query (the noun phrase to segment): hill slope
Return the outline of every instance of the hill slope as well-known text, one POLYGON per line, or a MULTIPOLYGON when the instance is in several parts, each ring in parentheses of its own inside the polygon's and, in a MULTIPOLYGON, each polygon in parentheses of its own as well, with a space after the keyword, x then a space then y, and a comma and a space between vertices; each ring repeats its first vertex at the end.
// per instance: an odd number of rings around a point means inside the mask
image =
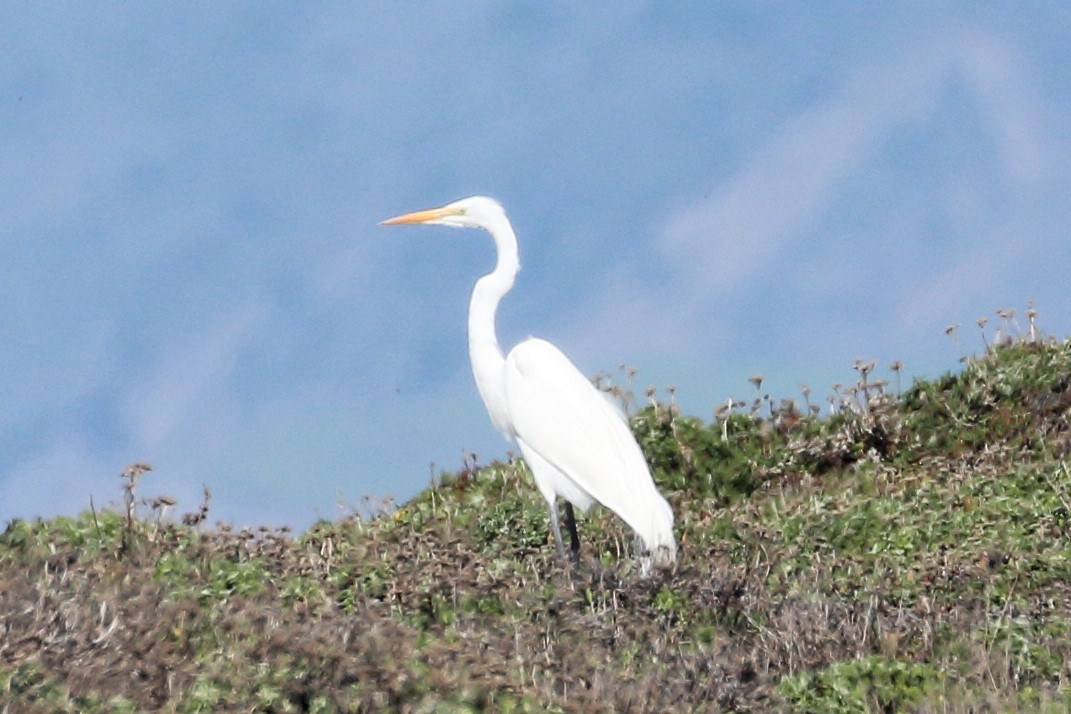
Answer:
POLYGON ((869 365, 857 365, 861 382, 833 397, 838 413, 820 420, 791 403, 759 398, 750 410, 735 408, 708 425, 656 403, 634 415, 634 429, 677 516, 682 555, 675 571, 644 580, 630 554, 631 536, 611 513, 597 508, 579 520, 584 558, 575 570, 557 562, 547 536, 546 513, 521 464, 497 464, 448 476, 407 504, 373 519, 321 523, 301 535, 205 528, 207 506, 178 524, 158 517, 166 501, 137 496, 139 468, 129 470, 130 512, 89 511, 76 518, 11 522, 0 539, 0 712, 169 711, 625 711, 1063 711, 1071 702, 1064 683, 1071 671, 1071 431, 1071 343, 1023 341, 990 350, 957 373, 914 385, 901 396, 885 396, 869 365))

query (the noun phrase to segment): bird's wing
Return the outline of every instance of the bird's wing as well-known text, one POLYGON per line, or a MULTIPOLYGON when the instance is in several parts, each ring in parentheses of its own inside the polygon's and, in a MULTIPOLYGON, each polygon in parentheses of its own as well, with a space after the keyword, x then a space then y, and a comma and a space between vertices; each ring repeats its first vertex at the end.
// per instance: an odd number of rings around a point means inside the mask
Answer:
MULTIPOLYGON (((636 530, 647 530, 648 510, 654 507, 651 498, 664 502, 654 486, 645 459, 622 414, 591 383, 564 354, 549 342, 531 338, 511 349, 506 361, 505 386, 507 406, 517 439, 578 488, 612 510, 636 530)), ((569 498, 560 486, 555 492, 569 498)), ((535 472, 539 464, 530 464, 535 472)))

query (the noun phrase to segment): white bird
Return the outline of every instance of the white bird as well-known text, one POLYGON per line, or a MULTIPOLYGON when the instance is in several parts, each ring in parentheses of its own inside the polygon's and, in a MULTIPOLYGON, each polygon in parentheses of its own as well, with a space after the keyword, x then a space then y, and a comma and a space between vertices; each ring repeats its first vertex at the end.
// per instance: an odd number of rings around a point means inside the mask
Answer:
POLYGON ((469 306, 468 339, 471 365, 477 387, 494 425, 509 439, 515 440, 549 509, 551 526, 559 554, 564 554, 556 504, 557 496, 565 499, 566 522, 571 534, 573 558, 577 557, 579 545, 570 503, 585 511, 595 500, 614 512, 633 529, 641 546, 642 568, 646 573, 652 563, 663 568, 676 560, 672 509, 656 488, 643 455, 622 412, 580 372, 556 346, 539 338, 527 338, 503 356, 495 332, 495 314, 501 298, 513 287, 519 264, 516 235, 501 205, 490 197, 474 196, 438 208, 408 213, 383 221, 382 225, 421 224, 481 228, 490 233, 498 250, 495 269, 475 282, 469 306))

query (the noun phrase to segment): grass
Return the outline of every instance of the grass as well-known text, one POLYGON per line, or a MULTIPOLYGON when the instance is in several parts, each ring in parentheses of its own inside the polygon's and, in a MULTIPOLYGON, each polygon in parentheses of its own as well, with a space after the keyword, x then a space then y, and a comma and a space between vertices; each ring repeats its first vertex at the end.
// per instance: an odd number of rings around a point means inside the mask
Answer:
POLYGON ((633 414, 633 428, 676 515, 681 557, 674 571, 643 579, 631 551, 631 534, 610 512, 596 508, 579 521, 585 549, 579 567, 569 568, 555 559, 544 508, 521 462, 468 465, 407 502, 373 517, 319 522, 303 533, 208 526, 208 501, 177 521, 164 516, 170 500, 138 497, 142 463, 125 472, 123 510, 90 509, 76 517, 11 521, 0 537, 0 712, 134 712, 536 711, 1057 712, 1071 707, 1071 430, 1071 342, 1030 338, 993 344, 955 373, 915 383, 897 397, 873 377, 873 365, 856 365, 860 381, 832 395, 836 413, 820 419, 809 406, 761 397, 723 409, 712 423, 678 414, 673 405, 653 401, 633 414))

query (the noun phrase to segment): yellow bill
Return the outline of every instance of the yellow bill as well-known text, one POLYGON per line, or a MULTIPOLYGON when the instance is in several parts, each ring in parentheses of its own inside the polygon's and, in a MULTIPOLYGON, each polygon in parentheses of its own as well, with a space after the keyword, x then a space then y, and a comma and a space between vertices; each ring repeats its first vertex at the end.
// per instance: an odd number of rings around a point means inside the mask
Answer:
POLYGON ((461 210, 456 208, 442 207, 443 208, 428 209, 404 214, 381 221, 379 225, 418 224, 440 219, 446 216, 460 214, 461 210))

